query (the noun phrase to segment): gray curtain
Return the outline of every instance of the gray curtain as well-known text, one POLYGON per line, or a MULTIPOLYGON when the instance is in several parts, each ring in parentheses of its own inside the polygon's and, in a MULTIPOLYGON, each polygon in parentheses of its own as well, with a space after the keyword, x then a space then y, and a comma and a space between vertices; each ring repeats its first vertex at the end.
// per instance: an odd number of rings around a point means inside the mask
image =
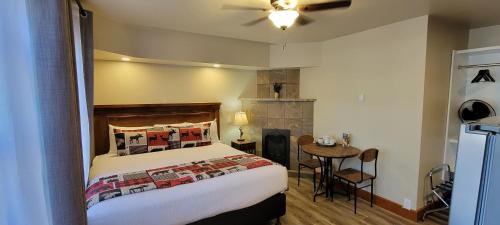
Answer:
MULTIPOLYGON (((94 68, 93 59, 94 58, 93 51, 93 12, 86 10, 80 14, 80 23, 81 35, 83 54, 83 58, 86 92, 86 96, 88 111, 88 115, 91 127, 92 134, 93 126, 93 75, 94 68)), ((93 142, 93 135, 91 135, 92 144, 93 142)))
MULTIPOLYGON (((80 25, 79 23, 80 30, 82 54, 83 72, 85 84, 85 93, 87 110, 89 125, 89 139, 90 148, 86 149, 82 149, 89 152, 84 152, 83 156, 84 158, 84 167, 85 175, 87 176, 90 168, 91 160, 93 158, 94 146, 93 116, 93 86, 94 82, 93 75, 94 77, 93 70, 94 70, 93 63, 93 12, 86 10, 84 10, 79 12, 79 17, 80 25)), ((85 178, 87 183, 88 177, 85 178)))
POLYGON ((78 105, 75 59, 71 15, 71 5, 69 0, 27 0, 28 13, 30 32, 34 54, 33 58, 36 76, 35 84, 36 98, 38 105, 38 113, 41 119, 37 123, 44 131, 41 136, 42 142, 42 156, 44 160, 44 171, 46 184, 49 188, 47 200, 51 208, 51 225, 86 225, 86 213, 85 204, 81 138, 78 105))

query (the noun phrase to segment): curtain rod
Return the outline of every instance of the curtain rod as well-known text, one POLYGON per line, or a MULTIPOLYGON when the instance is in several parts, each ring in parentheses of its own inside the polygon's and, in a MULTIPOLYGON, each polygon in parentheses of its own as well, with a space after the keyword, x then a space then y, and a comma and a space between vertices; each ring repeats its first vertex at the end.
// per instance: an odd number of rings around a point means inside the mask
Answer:
POLYGON ((86 11, 82 4, 80 0, 75 0, 76 4, 77 3, 80 13, 81 16, 86 17, 87 15, 86 11))
POLYGON ((481 64, 465 65, 460 65, 459 64, 458 69, 477 68, 494 67, 500 66, 500 63, 491 63, 487 64, 481 64))

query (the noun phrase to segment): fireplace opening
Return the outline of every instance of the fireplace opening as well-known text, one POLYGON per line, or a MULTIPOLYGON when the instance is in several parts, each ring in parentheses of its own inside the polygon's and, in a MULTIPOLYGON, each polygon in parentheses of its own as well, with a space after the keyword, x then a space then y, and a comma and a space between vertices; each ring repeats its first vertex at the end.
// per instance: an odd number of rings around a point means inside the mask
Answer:
POLYGON ((263 157, 269 159, 286 167, 290 169, 290 129, 262 129, 262 153, 263 157))

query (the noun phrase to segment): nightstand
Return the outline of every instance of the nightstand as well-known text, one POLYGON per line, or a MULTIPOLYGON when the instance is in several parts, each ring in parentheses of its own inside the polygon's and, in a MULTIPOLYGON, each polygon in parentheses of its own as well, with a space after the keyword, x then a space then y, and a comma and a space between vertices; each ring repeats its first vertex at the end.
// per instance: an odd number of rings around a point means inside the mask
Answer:
POLYGON ((256 154, 256 142, 250 140, 240 141, 235 140, 231 142, 231 147, 232 147, 241 151, 243 151, 247 153, 256 154))

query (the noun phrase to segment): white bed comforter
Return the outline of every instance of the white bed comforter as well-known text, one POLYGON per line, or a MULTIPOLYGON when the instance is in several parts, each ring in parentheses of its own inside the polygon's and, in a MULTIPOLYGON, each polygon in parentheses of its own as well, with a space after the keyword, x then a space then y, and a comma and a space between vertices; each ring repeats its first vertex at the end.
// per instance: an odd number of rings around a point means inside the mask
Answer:
MULTIPOLYGON (((160 189, 114 198, 98 203, 87 210, 88 225, 165 225, 186 224, 227 212, 247 207, 260 202, 278 193, 285 191, 287 187, 287 169, 279 165, 271 165, 226 175, 189 184, 181 185, 170 188, 160 189)), ((242 152, 220 143, 208 146, 200 147, 118 157, 110 155, 103 155, 95 157, 90 173, 90 180, 103 176, 155 168, 206 159, 242 154, 242 152)))

